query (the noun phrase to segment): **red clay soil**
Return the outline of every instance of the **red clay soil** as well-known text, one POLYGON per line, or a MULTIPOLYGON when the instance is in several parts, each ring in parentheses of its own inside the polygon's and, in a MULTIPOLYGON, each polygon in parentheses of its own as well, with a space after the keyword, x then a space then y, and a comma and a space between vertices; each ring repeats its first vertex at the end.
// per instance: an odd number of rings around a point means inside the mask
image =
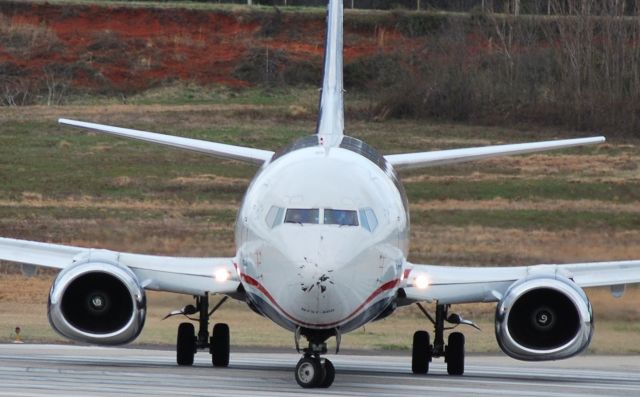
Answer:
MULTIPOLYGON (((266 48, 283 51, 289 60, 301 60, 321 63, 324 35, 324 19, 321 14, 299 18, 291 14, 191 10, 71 5, 35 4, 20 2, 1 2, 0 10, 0 73, 43 79, 45 67, 68 67, 74 87, 97 92, 104 91, 136 92, 169 81, 179 80, 201 84, 222 84, 235 87, 247 86, 251 84, 234 76, 234 71, 251 50, 266 48), (278 28, 270 30, 275 22, 278 28)), ((345 48, 346 60, 395 48, 407 40, 396 32, 376 29, 375 32, 350 32, 345 48)))

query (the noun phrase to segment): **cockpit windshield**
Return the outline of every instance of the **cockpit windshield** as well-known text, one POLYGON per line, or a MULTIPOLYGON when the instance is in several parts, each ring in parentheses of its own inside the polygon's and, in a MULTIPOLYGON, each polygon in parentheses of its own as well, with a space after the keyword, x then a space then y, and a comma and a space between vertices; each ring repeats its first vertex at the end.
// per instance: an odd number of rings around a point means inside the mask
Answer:
POLYGON ((328 224, 346 226, 358 226, 358 218, 356 210, 344 210, 328 209, 324 209, 324 224, 328 224))
POLYGON ((357 210, 334 209, 324 208, 313 208, 309 209, 301 208, 291 208, 287 209, 273 205, 269 210, 266 216, 265 221, 268 227, 273 228, 283 223, 296 224, 302 225, 307 224, 317 224, 361 227, 372 233, 378 225, 378 221, 374 212, 371 208, 365 208, 357 210))
POLYGON ((319 224, 319 209, 287 209, 284 221, 285 223, 312 224, 319 224))

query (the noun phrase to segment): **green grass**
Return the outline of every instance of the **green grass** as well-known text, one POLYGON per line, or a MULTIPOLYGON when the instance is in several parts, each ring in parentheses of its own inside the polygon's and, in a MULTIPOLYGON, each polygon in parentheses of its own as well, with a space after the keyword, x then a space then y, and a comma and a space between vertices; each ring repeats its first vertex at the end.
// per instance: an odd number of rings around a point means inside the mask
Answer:
POLYGON ((640 229, 640 213, 621 213, 578 211, 552 211, 530 210, 432 210, 428 211, 412 211, 412 221, 420 224, 431 225, 466 227, 467 226, 480 226, 496 228, 522 229, 526 230, 533 229, 561 230, 574 229, 589 229, 636 230, 640 229))
POLYGON ((310 96, 317 96, 317 87, 297 87, 253 88, 235 89, 219 85, 203 86, 187 83, 178 82, 178 83, 152 88, 126 98, 119 98, 111 96, 69 95, 66 101, 67 105, 104 105, 125 103, 135 105, 205 105, 220 104, 225 105, 248 104, 256 106, 271 106, 280 108, 299 103, 301 98, 306 98, 310 96))
POLYGON ((520 179, 515 179, 480 181, 470 181, 466 179, 458 181, 410 183, 405 185, 409 200, 442 200, 452 198, 463 200, 486 200, 496 198, 502 198, 512 200, 524 200, 542 198, 557 200, 571 200, 586 199, 628 203, 640 200, 640 184, 636 181, 625 183, 608 183, 595 181, 583 182, 572 182, 558 177, 537 179, 528 179, 524 177, 520 179))
MULTIPOLYGON (((256 173, 258 167, 213 158, 163 147, 96 134, 90 134, 58 125, 53 120, 37 120, 27 122, 7 120, 0 129, 0 198, 19 199, 24 192, 35 192, 47 197, 58 198, 81 195, 100 197, 141 199, 156 198, 190 201, 205 200, 223 201, 240 199, 250 178, 256 173), (231 185, 219 184, 176 184, 172 179, 195 177, 201 175, 210 175, 238 179, 245 182, 231 185), (124 176, 131 182, 123 184, 117 181, 124 176)), ((451 167, 437 167, 410 173, 405 176, 425 174, 466 177, 406 183, 406 190, 410 201, 454 199, 465 200, 483 200, 501 198, 512 200, 551 199, 573 200, 582 199, 628 203, 640 200, 640 184, 635 180, 617 183, 602 182, 596 177, 584 177, 578 182, 569 180, 563 175, 533 179, 506 165, 481 165, 470 163, 451 167), (467 177, 473 172, 483 172, 499 175, 491 180, 471 180, 467 177)), ((176 135, 246 146, 278 150, 296 138, 313 132, 313 124, 305 120, 297 121, 271 115, 267 109, 237 120, 232 112, 224 123, 189 122, 190 117, 207 120, 206 110, 173 110, 161 114, 161 121, 152 122, 120 121, 116 124, 152 131, 175 131, 176 135), (189 128, 180 129, 181 119, 186 119, 189 128), (172 121, 170 126, 159 124, 168 119, 172 121), (180 115, 180 120, 174 120, 174 114, 180 115)), ((409 123, 401 122, 366 125, 358 121, 354 126, 366 132, 353 134, 375 144, 384 152, 428 150, 427 145, 416 143, 428 138, 439 140, 446 134, 447 139, 478 138, 471 126, 440 125, 421 128, 420 123, 413 123, 403 132, 388 132, 388 141, 382 140, 384 131, 399 130, 409 123)), ((480 128, 483 138, 501 133, 501 140, 510 141, 503 128, 480 128)), ((572 153, 586 156, 594 153, 594 147, 572 153)), ((611 156, 630 153, 628 147, 624 152, 612 151, 611 156)), ((552 155, 560 156, 565 152, 556 152, 552 155)), ((212 113, 211 120, 219 117, 212 113)))

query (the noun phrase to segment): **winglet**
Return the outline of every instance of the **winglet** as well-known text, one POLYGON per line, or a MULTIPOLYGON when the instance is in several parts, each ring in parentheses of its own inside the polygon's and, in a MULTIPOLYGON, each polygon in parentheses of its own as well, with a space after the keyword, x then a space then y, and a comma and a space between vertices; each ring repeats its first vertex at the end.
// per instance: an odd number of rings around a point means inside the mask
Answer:
POLYGON ((317 133, 320 145, 327 147, 334 147, 339 145, 342 140, 344 129, 343 74, 343 0, 329 0, 327 16, 327 31, 325 47, 323 82, 320 100, 317 133))

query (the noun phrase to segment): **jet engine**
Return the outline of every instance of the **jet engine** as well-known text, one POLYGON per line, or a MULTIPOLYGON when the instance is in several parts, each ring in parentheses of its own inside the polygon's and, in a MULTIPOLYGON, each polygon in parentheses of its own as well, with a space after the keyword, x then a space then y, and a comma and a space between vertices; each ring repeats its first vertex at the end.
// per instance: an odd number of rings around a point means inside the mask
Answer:
POLYGON ((116 263, 98 262, 85 262, 70 266, 62 271, 55 280, 51 289, 48 306, 48 315, 51 326, 61 335, 72 340, 101 345, 116 345, 131 342, 137 337, 143 328, 146 312, 146 301, 144 291, 133 272, 125 266, 116 263))
POLYGON ((591 305, 583 290, 572 281, 564 277, 556 275, 528 278, 515 282, 507 291, 497 306, 495 329, 497 341, 503 351, 513 358, 530 361, 539 360, 556 360, 570 357, 581 352, 589 345, 593 331, 593 319, 591 305))

